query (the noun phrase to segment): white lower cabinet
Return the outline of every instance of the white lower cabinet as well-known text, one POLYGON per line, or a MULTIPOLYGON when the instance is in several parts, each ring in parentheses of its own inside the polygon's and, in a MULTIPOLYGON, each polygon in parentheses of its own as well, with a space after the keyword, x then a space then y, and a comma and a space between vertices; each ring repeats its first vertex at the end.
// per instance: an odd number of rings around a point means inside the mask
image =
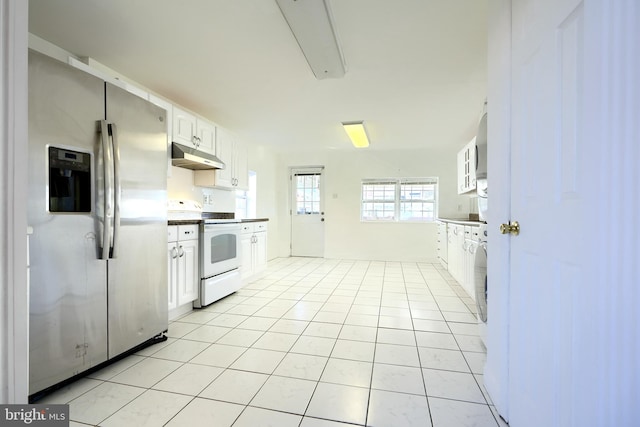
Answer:
POLYGON ((193 301, 197 299, 199 295, 199 255, 198 224, 190 224, 190 225, 168 226, 168 287, 169 289, 168 302, 171 319, 172 312, 184 306, 191 309, 193 301))
POLYGON ((246 280, 260 274, 265 270, 267 263, 267 221, 261 221, 259 222, 251 222, 243 223, 240 242, 241 248, 241 276, 242 280, 246 280))
POLYGON ((474 277, 474 266, 475 252, 477 248, 478 226, 465 226, 460 224, 450 223, 447 226, 447 270, 451 275, 465 290, 471 298, 475 300, 474 277))
POLYGON ((439 221, 438 223, 437 240, 437 253, 438 259, 441 265, 446 269, 448 268, 448 242, 447 227, 447 223, 439 221))
POLYGON ((464 267, 464 252, 463 248, 464 242, 464 226, 462 225, 449 223, 448 228, 448 242, 447 246, 448 252, 448 271, 458 283, 463 283, 464 267))
POLYGON ((478 233, 479 227, 475 226, 465 226, 465 241, 463 247, 464 252, 463 255, 464 260, 463 271, 463 281, 460 282, 462 286, 467 292, 471 298, 475 301, 474 277, 475 259, 475 255, 478 245, 478 233))

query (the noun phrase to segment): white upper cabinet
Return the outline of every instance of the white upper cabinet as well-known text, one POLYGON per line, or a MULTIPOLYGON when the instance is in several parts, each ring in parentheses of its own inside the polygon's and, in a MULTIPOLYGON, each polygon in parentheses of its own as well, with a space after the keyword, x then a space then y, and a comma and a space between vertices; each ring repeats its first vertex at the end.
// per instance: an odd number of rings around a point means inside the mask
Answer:
POLYGON ((205 120, 199 119, 197 121, 196 131, 198 138, 199 145, 198 148, 199 150, 213 154, 216 149, 216 127, 212 123, 204 121, 205 120))
POLYGON ((175 106, 173 107, 173 142, 179 143, 189 147, 194 147, 197 145, 196 132, 196 116, 181 109, 175 106))
POLYGON ((233 161, 234 165, 235 185, 237 189, 248 190, 249 188, 249 178, 248 155, 248 149, 246 145, 237 142, 234 146, 233 161))
POLYGON ((174 106, 173 109, 173 141, 211 154, 215 154, 216 129, 215 125, 186 111, 174 106))
POLYGON ((233 182, 234 175, 233 172, 233 158, 234 142, 232 134, 225 129, 220 128, 216 139, 216 156, 226 165, 225 169, 220 169, 215 171, 215 186, 231 188, 234 187, 233 182))
POLYGON ((245 145, 235 140, 234 135, 226 129, 218 127, 216 131, 215 154, 225 165, 225 169, 207 170, 195 170, 194 183, 199 186, 246 190, 249 186, 248 169, 248 151, 245 145))
POLYGON ((476 166, 476 155, 475 136, 471 141, 464 146, 457 154, 457 166, 458 188, 458 194, 462 194, 476 189, 476 176, 475 172, 476 166))

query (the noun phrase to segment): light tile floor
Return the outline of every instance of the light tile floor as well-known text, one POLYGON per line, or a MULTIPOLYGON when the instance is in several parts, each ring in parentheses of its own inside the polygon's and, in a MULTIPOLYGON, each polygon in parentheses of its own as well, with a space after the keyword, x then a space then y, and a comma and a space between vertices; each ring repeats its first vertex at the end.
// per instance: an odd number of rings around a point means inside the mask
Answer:
POLYGON ((484 388, 482 375, 486 350, 477 334, 474 303, 449 274, 437 264, 334 260, 306 258, 283 258, 270 262, 266 274, 234 294, 201 310, 196 310, 169 324, 168 340, 145 349, 84 378, 44 398, 40 403, 69 403, 72 425, 131 426, 337 427, 351 425, 381 426, 498 427, 506 425, 499 417, 484 388))

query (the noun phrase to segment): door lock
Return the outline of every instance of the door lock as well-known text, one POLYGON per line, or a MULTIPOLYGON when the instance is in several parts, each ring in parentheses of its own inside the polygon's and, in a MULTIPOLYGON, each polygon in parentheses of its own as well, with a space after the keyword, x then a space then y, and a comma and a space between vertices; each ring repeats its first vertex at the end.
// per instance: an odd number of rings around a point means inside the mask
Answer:
POLYGON ((520 230, 520 226, 518 222, 514 221, 508 224, 501 224, 499 228, 501 234, 511 234, 515 236, 519 234, 520 230))

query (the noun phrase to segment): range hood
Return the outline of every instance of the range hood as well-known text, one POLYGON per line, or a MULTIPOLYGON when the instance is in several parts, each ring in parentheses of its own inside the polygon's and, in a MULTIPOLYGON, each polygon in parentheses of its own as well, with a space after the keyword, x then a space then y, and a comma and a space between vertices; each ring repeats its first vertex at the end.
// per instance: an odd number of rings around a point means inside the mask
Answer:
POLYGON ((189 169, 196 170, 225 169, 225 164, 217 157, 211 154, 203 152, 193 148, 174 142, 172 145, 172 165, 189 169))

